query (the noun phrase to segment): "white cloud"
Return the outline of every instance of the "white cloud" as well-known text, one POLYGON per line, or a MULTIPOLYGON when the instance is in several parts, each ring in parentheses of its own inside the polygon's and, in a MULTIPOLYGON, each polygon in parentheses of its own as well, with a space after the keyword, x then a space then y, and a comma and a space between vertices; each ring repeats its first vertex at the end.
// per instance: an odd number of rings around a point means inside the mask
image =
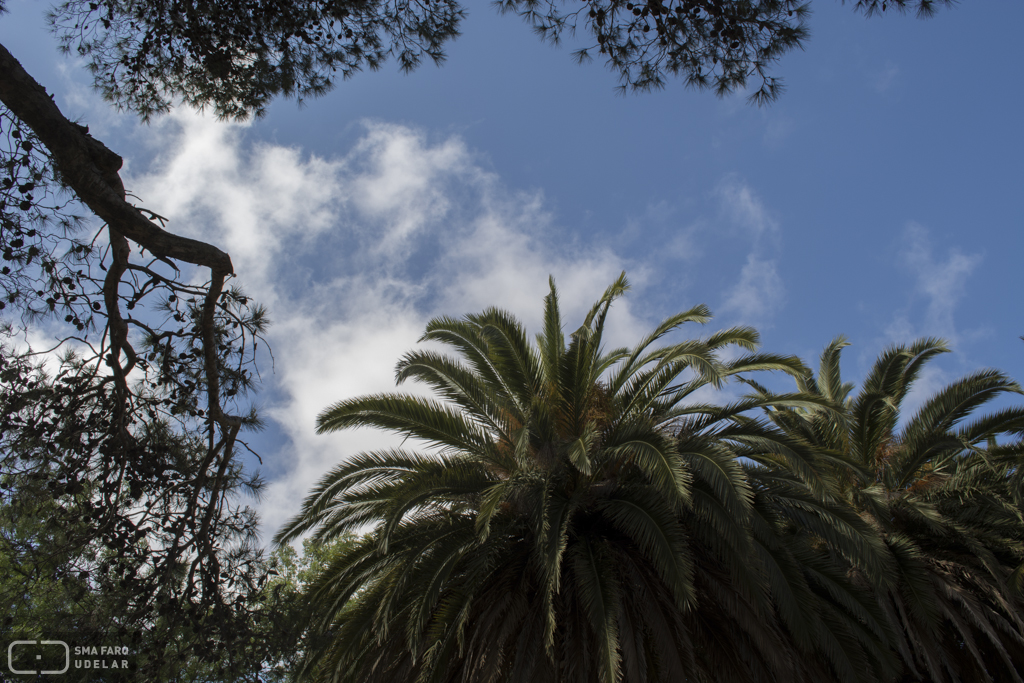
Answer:
POLYGON ((448 213, 451 204, 444 182, 445 177, 467 173, 482 178, 483 172, 471 166, 468 151, 460 140, 452 137, 437 145, 430 146, 423 136, 403 126, 370 122, 366 135, 359 141, 349 157, 360 161, 349 178, 351 201, 364 216, 374 218, 385 230, 384 238, 379 244, 379 249, 395 257, 413 235, 448 213))
MULTIPOLYGON (((149 206, 171 219, 170 229, 212 241, 229 251, 245 289, 269 307, 273 324, 268 335, 277 361, 263 393, 266 415, 285 438, 284 448, 261 454, 272 478, 260 507, 268 537, 296 512, 312 484, 347 455, 397 442, 382 433, 357 431, 320 437, 314 434, 316 414, 335 401, 369 393, 394 390, 393 368, 401 355, 413 347, 429 318, 441 314, 458 316, 495 305, 516 313, 533 333, 539 329, 549 273, 555 275, 567 329, 582 323, 582 315, 624 268, 639 285, 647 275, 606 249, 587 246, 557 247, 556 232, 541 195, 509 192, 494 174, 484 171, 458 137, 432 142, 421 132, 398 125, 368 123, 363 137, 342 157, 325 159, 280 146, 246 144, 244 128, 177 111, 152 129, 163 150, 149 175, 132 178, 130 184, 149 206)), ((608 346, 633 342, 648 325, 635 318, 628 298, 617 305, 609 319, 608 346)))
POLYGON ((742 322, 757 325, 766 325, 781 306, 784 300, 785 289, 774 260, 762 260, 750 253, 740 274, 740 278, 736 285, 729 290, 723 308, 725 312, 736 315, 742 322))
POLYGON ((725 216, 733 225, 741 230, 752 241, 752 250, 775 249, 780 235, 779 225, 760 199, 749 185, 734 175, 728 175, 719 184, 716 191, 719 198, 722 211, 725 216))
POLYGON ((782 228, 750 186, 733 175, 729 175, 720 182, 717 191, 722 213, 739 233, 738 238, 750 244, 745 263, 740 271, 738 281, 726 294, 722 308, 723 312, 737 317, 740 322, 762 326, 770 325, 772 318, 784 304, 785 288, 775 255, 780 249, 782 228))
POLYGON ((293 262, 296 249, 332 226, 342 198, 333 192, 344 163, 313 157, 304 160, 297 149, 259 145, 243 151, 245 124, 224 124, 179 108, 153 126, 154 140, 164 151, 151 163, 156 172, 127 180, 131 190, 144 199, 146 206, 171 219, 168 229, 192 237, 214 241, 231 255, 236 273, 243 274, 245 283, 260 283, 273 278, 271 270, 293 262))
POLYGON ((935 396, 943 389, 955 380, 952 376, 933 361, 932 364, 926 366, 922 369, 910 391, 901 403, 900 422, 904 426, 926 402, 935 396))
POLYGON ((904 246, 899 255, 899 264, 913 274, 915 295, 926 299, 927 303, 922 322, 916 325, 911 322, 908 311, 898 315, 886 331, 891 339, 903 342, 916 336, 942 336, 955 344, 959 336, 954 319, 954 312, 959 301, 965 294, 967 279, 982 260, 981 254, 966 254, 956 247, 949 249, 944 259, 935 257, 928 231, 919 224, 909 223, 903 234, 904 246))

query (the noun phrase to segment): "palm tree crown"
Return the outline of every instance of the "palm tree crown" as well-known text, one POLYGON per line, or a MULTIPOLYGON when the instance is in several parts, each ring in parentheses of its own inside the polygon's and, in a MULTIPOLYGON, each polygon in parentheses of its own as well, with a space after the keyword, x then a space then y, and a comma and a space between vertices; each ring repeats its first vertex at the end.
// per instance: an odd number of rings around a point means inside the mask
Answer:
POLYGON ((888 616, 903 668, 901 680, 934 683, 968 681, 1022 681, 1020 670, 1024 657, 1024 520, 1021 483, 1024 476, 1024 407, 1010 407, 977 418, 973 413, 999 396, 1022 393, 1018 384, 999 371, 981 370, 954 382, 930 397, 910 416, 903 415, 902 406, 927 362, 948 349, 941 340, 927 339, 886 349, 876 361, 857 395, 852 384, 841 381, 839 358, 847 342, 840 336, 822 351, 818 375, 797 378, 800 390, 833 403, 832 411, 815 406, 771 408, 770 419, 786 432, 809 443, 816 456, 815 468, 831 483, 832 495, 846 502, 878 531, 886 550, 887 580, 877 588, 878 602, 888 616))
POLYGON ((438 398, 385 394, 342 400, 319 415, 319 432, 372 425, 422 442, 423 450, 391 449, 358 454, 332 470, 307 497, 301 513, 274 538, 284 543, 311 531, 322 540, 374 528, 327 569, 312 589, 319 616, 304 673, 317 678, 340 681, 631 681, 873 680, 886 672, 885 627, 871 596, 848 575, 871 538, 861 519, 819 496, 806 476, 771 473, 772 463, 813 474, 802 441, 745 414, 761 408, 828 406, 828 400, 798 394, 749 398, 723 406, 697 402, 694 393, 740 372, 777 369, 801 377, 806 370, 796 358, 754 353, 758 334, 744 326, 659 347, 655 344, 687 322, 705 323, 711 315, 703 305, 667 318, 635 347, 605 351, 602 342, 609 306, 629 288, 623 275, 606 290, 576 331, 565 337, 554 282, 545 301, 543 330, 532 345, 519 321, 495 308, 460 319, 438 318, 429 323, 422 341, 437 342, 455 353, 419 349, 404 356, 397 366, 397 381, 416 380, 429 386, 438 398), (747 350, 738 360, 724 361, 718 353, 729 346, 747 350), (791 533, 798 521, 819 530, 813 537, 791 533))

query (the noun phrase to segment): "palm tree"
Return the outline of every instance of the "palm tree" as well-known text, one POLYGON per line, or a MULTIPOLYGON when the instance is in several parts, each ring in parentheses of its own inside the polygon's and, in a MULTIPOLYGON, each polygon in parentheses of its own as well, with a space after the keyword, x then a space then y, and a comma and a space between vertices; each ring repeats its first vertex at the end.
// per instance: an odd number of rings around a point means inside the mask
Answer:
POLYGON ((675 681, 872 680, 885 673, 884 626, 869 593, 857 589, 831 557, 857 555, 864 527, 795 478, 774 489, 755 461, 807 461, 801 443, 745 414, 764 407, 825 405, 822 400, 795 395, 750 398, 724 406, 695 402, 696 392, 742 372, 777 370, 801 376, 805 368, 796 358, 754 353, 758 334, 744 326, 663 346, 654 345, 685 323, 709 321, 711 313, 702 305, 665 319, 633 349, 602 349, 608 307, 629 288, 623 275, 610 286, 575 332, 565 339, 554 281, 545 300, 544 328, 532 346, 520 322, 497 308, 460 319, 436 318, 421 339, 455 351, 416 350, 398 362, 397 381, 416 380, 429 386, 439 398, 387 393, 340 401, 323 412, 317 421, 320 433, 372 425, 418 440, 424 450, 393 449, 362 453, 335 468, 312 490, 299 515, 274 538, 282 544, 311 531, 320 541, 374 527, 356 546, 325 570, 311 592, 320 614, 303 674, 332 681, 675 681), (795 516, 821 528, 813 543, 788 532, 795 516), (718 354, 731 346, 748 352, 727 362, 718 354))
MULTIPOLYGON (((812 445, 817 458, 814 468, 830 483, 833 497, 844 500, 879 532, 886 545, 890 578, 878 588, 879 603, 889 617, 902 663, 901 681, 1022 681, 1020 670, 1024 657, 1024 523, 1021 485, 1024 474, 1024 407, 1006 408, 978 417, 975 412, 997 397, 1021 393, 1020 386, 998 370, 981 370, 952 383, 927 399, 914 414, 906 418, 900 410, 927 361, 949 349, 938 339, 922 339, 908 346, 892 346, 879 356, 859 393, 853 395, 853 384, 841 381, 839 360, 846 341, 840 336, 821 353, 819 374, 798 378, 798 389, 832 403, 834 411, 815 406, 768 408, 769 418, 787 433, 812 445)), ((759 386, 762 397, 771 393, 759 386)))

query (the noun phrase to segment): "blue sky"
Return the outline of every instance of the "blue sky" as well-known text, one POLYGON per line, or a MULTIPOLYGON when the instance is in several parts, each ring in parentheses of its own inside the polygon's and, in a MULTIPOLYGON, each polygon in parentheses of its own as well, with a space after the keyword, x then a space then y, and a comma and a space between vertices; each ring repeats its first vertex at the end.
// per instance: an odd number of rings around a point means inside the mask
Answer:
POLYGON ((703 301, 716 313, 711 330, 739 323, 758 326, 768 350, 798 354, 810 361, 835 334, 849 336, 844 373, 859 380, 883 346, 931 334, 949 339, 956 351, 936 361, 922 382, 922 393, 982 366, 1024 377, 1021 255, 1024 251, 1022 69, 1018 27, 1024 24, 1024 2, 963 3, 927 21, 897 16, 866 19, 835 0, 816 0, 807 49, 786 55, 774 70, 786 80, 787 92, 768 109, 748 106, 742 94, 722 100, 672 82, 660 93, 618 96, 616 77, 599 63, 574 65, 569 47, 543 45, 522 21, 474 3, 444 66, 402 75, 393 64, 343 83, 328 96, 296 108, 294 101, 277 101, 263 120, 226 125, 181 109, 147 126, 111 110, 90 89, 82 66, 59 56, 41 18, 43 2, 14 0, 0 23, 0 41, 53 93, 64 112, 89 124, 94 135, 126 158, 125 183, 147 206, 172 220, 169 228, 213 242, 231 252, 242 286, 270 307, 275 364, 264 368, 260 400, 270 428, 254 440, 271 484, 260 506, 269 536, 294 511, 312 482, 349 453, 390 443, 388 437, 366 431, 319 438, 312 433, 316 413, 340 398, 392 388, 393 365, 434 314, 460 315, 498 304, 536 326, 548 274, 556 276, 571 321, 624 269, 635 286, 612 318, 615 341, 630 343, 664 316, 703 301))

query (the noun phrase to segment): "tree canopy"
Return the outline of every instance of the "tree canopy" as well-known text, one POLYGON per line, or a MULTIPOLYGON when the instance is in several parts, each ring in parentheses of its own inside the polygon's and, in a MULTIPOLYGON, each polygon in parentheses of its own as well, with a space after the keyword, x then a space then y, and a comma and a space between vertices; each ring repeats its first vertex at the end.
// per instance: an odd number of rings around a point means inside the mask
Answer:
MULTIPOLYGON (((270 99, 280 94, 301 97, 318 96, 361 69, 378 69, 390 57, 406 72, 426 59, 443 62, 445 44, 457 37, 466 9, 455 0, 182 0, 159 2, 140 0, 67 0, 53 9, 49 18, 64 50, 86 57, 100 91, 113 102, 147 117, 168 109, 177 98, 195 107, 211 106, 219 116, 237 118, 262 114, 270 99)), ((557 43, 567 38, 580 45, 573 53, 579 62, 601 59, 618 76, 623 90, 647 90, 664 86, 669 78, 679 77, 685 84, 722 95, 743 89, 755 78, 750 100, 761 104, 779 96, 782 82, 770 72, 773 64, 785 53, 806 43, 811 3, 806 0, 597 0, 499 0, 494 4, 500 12, 521 16, 544 39, 557 43)), ((920 16, 930 16, 939 5, 954 5, 954 0, 856 0, 853 8, 868 15, 912 9, 920 16)))
MULTIPOLYGON (((14 594, 58 579, 66 596, 103 603, 89 632, 135 636, 162 623, 179 633, 206 633, 205 643, 187 655, 220 659, 224 649, 241 653, 249 641, 248 614, 263 572, 255 536, 257 520, 240 495, 260 490, 261 480, 253 473, 244 473, 239 459, 240 431, 260 426, 244 395, 253 388, 254 347, 266 323, 265 311, 225 282, 234 275, 230 257, 215 246, 167 232, 159 215, 133 205, 120 180, 121 158, 87 133, 89 128, 67 120, 47 91, 0 45, 0 236, 3 337, 0 341, 0 465, 5 519, 15 531, 0 550, 24 580, 4 583, 14 594), (61 331, 53 348, 29 345, 30 332, 48 322, 61 331), (44 510, 47 518, 41 524, 31 521, 44 510)), ((149 638, 140 657, 138 675, 153 675, 176 662, 174 639, 149 638)))

